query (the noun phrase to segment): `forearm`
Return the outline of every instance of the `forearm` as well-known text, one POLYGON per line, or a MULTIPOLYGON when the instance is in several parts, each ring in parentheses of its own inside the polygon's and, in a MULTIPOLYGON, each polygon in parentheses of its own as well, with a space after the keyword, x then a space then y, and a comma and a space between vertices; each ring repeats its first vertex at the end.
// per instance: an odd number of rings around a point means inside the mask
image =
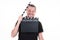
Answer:
POLYGON ((18 21, 11 33, 11 36, 14 37, 16 36, 19 28, 19 24, 21 23, 23 17, 21 16, 19 16, 18 21))
POLYGON ((20 20, 12 31, 11 34, 12 37, 15 37, 16 36, 18 31, 19 25, 21 23, 20 20))

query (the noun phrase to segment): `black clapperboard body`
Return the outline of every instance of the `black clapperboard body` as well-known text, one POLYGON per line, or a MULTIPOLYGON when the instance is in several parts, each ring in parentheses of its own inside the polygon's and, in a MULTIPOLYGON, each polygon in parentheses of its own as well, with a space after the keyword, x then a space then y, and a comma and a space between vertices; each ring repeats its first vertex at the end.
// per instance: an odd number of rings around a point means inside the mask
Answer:
POLYGON ((36 18, 32 20, 30 19, 23 19, 21 23, 21 32, 36 32, 37 34, 38 30, 38 20, 36 18))

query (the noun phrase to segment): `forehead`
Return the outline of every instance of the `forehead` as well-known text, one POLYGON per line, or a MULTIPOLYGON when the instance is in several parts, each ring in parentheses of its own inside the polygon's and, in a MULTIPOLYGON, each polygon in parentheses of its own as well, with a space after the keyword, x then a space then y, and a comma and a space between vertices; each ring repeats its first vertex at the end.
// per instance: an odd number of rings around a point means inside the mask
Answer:
POLYGON ((36 10, 36 8, 31 6, 27 6, 29 7, 26 9, 36 10))

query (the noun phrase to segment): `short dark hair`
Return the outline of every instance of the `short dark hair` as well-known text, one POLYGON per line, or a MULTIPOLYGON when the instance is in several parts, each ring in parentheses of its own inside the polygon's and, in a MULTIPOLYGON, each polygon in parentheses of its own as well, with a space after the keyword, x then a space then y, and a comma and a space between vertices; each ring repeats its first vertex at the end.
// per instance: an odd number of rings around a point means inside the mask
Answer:
POLYGON ((36 6, 32 4, 28 4, 27 9, 29 6, 37 8, 36 7, 36 6))

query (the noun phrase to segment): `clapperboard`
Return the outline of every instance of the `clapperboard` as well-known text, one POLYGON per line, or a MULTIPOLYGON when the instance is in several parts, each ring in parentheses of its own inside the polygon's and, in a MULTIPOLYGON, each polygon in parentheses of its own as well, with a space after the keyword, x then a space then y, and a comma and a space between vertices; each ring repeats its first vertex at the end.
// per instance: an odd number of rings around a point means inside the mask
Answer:
POLYGON ((23 18, 23 20, 21 22, 21 30, 22 34, 24 32, 36 32, 37 34, 38 30, 38 18, 29 19, 25 18, 23 18))

